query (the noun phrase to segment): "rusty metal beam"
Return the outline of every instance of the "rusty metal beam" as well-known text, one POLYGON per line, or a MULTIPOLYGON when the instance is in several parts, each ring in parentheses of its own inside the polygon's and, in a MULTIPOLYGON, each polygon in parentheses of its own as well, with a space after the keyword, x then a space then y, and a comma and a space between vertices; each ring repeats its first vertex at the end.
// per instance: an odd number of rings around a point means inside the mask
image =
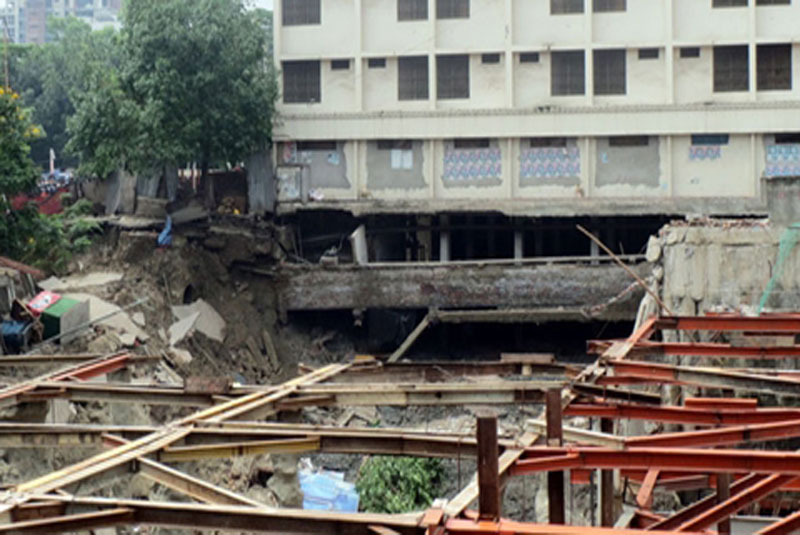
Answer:
POLYGON ((124 525, 130 523, 134 520, 134 509, 124 507, 93 512, 18 522, 4 525, 0 523, 0 535, 47 535, 57 533, 65 533, 88 530, 94 528, 118 525, 124 525))
POLYGON ((625 437, 624 442, 626 447, 691 447, 714 446, 749 443, 800 437, 800 420, 791 420, 784 422, 780 422, 730 427, 698 431, 691 431, 632 437, 625 437))
POLYGON ((688 472, 714 473, 727 472, 735 473, 748 472, 800 476, 800 453, 778 452, 755 450, 708 450, 693 448, 630 448, 623 451, 601 448, 572 447, 568 448, 535 447, 526 449, 524 459, 517 462, 512 474, 521 474, 577 468, 621 468, 677 470, 688 472))
POLYGON ((479 505, 480 520, 496 521, 500 518, 501 512, 500 478, 498 460, 499 451, 497 437, 497 417, 479 417, 477 423, 478 463, 479 505))
POLYGON ((754 392, 800 397, 800 381, 770 376, 739 373, 717 368, 701 368, 651 363, 608 360, 607 364, 614 368, 615 375, 645 379, 660 384, 680 384, 700 386, 705 387, 714 386, 754 392))
POLYGON ((657 329, 666 330, 695 331, 701 330, 712 331, 739 331, 755 333, 800 333, 800 315, 779 315, 765 315, 754 317, 746 317, 738 315, 716 315, 692 317, 663 317, 658 320, 655 325, 657 329))
POLYGON ((716 410, 694 409, 685 407, 647 406, 628 404, 611 404, 607 405, 593 404, 572 404, 565 409, 565 415, 620 419, 639 419, 667 423, 678 423, 715 426, 720 425, 750 425, 771 422, 783 422, 791 420, 800 420, 800 409, 786 408, 768 408, 744 411, 738 410, 716 410))

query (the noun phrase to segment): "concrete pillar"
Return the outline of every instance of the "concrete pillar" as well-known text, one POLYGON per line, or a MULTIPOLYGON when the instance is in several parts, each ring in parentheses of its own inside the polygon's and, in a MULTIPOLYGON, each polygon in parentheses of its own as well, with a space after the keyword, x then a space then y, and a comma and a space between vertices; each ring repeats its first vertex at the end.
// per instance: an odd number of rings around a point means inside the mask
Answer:
POLYGON ((440 221, 439 242, 439 260, 442 262, 449 262, 451 259, 450 234, 449 225, 449 216, 440 216, 439 221, 440 221))
POLYGON ((514 257, 517 261, 524 258, 524 232, 520 230, 516 230, 514 234, 514 257))

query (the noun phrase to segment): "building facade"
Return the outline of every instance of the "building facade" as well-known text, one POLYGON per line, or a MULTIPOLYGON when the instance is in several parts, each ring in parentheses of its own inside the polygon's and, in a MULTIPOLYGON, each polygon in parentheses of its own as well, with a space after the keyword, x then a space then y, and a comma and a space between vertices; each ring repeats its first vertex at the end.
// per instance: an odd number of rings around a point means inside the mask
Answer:
POLYGON ((35 43, 40 44, 50 41, 52 36, 47 31, 47 20, 51 17, 74 16, 88 23, 93 29, 97 30, 109 27, 119 27, 119 21, 118 16, 121 9, 122 0, 8 0, 9 18, 13 20, 14 30, 14 42, 21 43, 35 43))
POLYGON ((694 213, 740 215, 764 213, 764 178, 800 175, 800 34, 795 30, 800 11, 799 0, 283 0, 275 5, 275 51, 282 87, 275 151, 280 210, 335 208, 363 214, 378 212, 496 211, 517 216, 596 216, 694 213))

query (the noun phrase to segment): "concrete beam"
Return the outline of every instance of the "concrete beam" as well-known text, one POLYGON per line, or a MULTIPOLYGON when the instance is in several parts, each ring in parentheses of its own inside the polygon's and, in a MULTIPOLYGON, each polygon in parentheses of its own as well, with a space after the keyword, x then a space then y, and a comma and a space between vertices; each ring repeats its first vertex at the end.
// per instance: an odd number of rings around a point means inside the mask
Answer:
MULTIPOLYGON (((305 267, 288 267, 278 271, 280 305, 287 310, 321 310, 383 308, 466 308, 483 307, 559 309, 562 314, 571 309, 570 319, 589 318, 580 311, 605 303, 625 290, 632 283, 629 276, 616 265, 554 264, 513 265, 474 262, 466 264, 423 264, 359 267, 342 266, 335 268, 305 267)), ((620 301, 600 312, 598 318, 609 320, 633 320, 642 292, 637 289, 620 301)), ((645 264, 632 266, 639 275, 645 275, 649 267, 645 264)), ((536 314, 528 314, 533 320, 536 314)))

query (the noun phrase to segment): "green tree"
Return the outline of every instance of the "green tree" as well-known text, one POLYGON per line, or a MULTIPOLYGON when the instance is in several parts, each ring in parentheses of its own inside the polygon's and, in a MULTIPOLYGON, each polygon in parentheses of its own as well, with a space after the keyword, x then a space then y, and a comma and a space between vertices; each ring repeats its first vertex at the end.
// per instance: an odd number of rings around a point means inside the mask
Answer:
POLYGON ((49 152, 51 148, 55 151, 59 162, 65 165, 76 165, 77 159, 68 155, 64 149, 69 139, 67 121, 75 112, 74 101, 87 92, 93 71, 113 70, 118 62, 119 48, 117 44, 118 36, 113 30, 93 32, 89 25, 73 17, 52 19, 48 23, 48 29, 55 41, 42 45, 26 45, 12 49, 11 85, 18 90, 26 105, 32 107, 34 120, 43 127, 49 136, 33 141, 31 154, 35 162, 42 167, 47 167, 49 160, 49 152))
POLYGON ((423 458, 378 456, 370 458, 361 468, 355 487, 359 493, 361 509, 367 512, 397 514, 420 510, 428 508, 439 492, 444 471, 441 460, 434 458, 423 458))
POLYGON ((41 128, 33 124, 30 110, 22 108, 19 94, 10 89, 0 86, 0 212, 4 213, 8 207, 7 201, 11 197, 20 193, 27 192, 35 186, 37 173, 30 155, 30 142, 44 135, 41 128))
POLYGON ((69 122, 70 148, 81 156, 82 168, 101 177, 120 165, 138 171, 169 163, 199 162, 205 171, 212 164, 239 161, 268 145, 277 88, 268 53, 263 13, 246 10, 242 0, 139 0, 126 3, 120 37, 120 66, 118 75, 108 71, 90 76, 90 89, 76 102, 76 116, 69 122))

